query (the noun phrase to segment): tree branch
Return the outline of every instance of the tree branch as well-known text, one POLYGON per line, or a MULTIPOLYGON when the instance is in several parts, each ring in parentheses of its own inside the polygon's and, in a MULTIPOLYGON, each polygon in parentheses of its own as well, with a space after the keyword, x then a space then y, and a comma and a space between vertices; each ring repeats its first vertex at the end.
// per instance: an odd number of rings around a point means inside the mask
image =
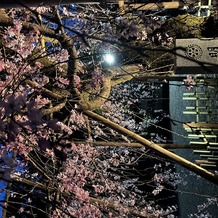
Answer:
MULTIPOLYGON (((89 142, 92 146, 101 146, 118 147, 126 147, 137 148, 141 148, 145 146, 140 143, 136 143, 134 142, 130 143, 126 142, 122 142, 106 141, 91 141, 93 142, 89 142)), ((188 149, 205 148, 205 145, 194 145, 184 144, 186 145, 180 144, 158 144, 160 147, 168 149, 184 149, 184 148, 188 149)), ((81 141, 74 141, 75 144, 83 144, 88 142, 81 141)))
POLYGON ((129 207, 124 207, 124 206, 120 204, 116 204, 112 202, 105 202, 104 200, 92 197, 89 197, 89 198, 91 202, 92 203, 93 203, 105 206, 106 205, 111 208, 115 210, 118 210, 120 208, 124 208, 131 214, 138 217, 143 218, 155 218, 156 216, 152 214, 147 213, 145 214, 142 213, 137 211, 136 210, 129 207))
POLYGON ((121 133, 122 134, 126 135, 131 138, 147 147, 160 153, 166 157, 172 160, 191 171, 212 182, 215 184, 218 184, 218 176, 195 164, 165 149, 151 141, 150 141, 127 129, 103 117, 91 111, 86 110, 88 111, 84 111, 84 114, 94 119, 103 123, 107 126, 121 133))
POLYGON ((86 92, 85 91, 81 93, 81 97, 80 106, 83 110, 93 110, 99 108, 100 108, 100 106, 104 104, 104 103, 108 98, 110 94, 111 90, 111 78, 107 77, 105 77, 103 82, 102 87, 99 94, 94 98, 92 99, 90 99, 90 97, 92 93, 86 92))
POLYGON ((30 80, 26 80, 26 82, 25 80, 26 84, 30 85, 30 86, 35 88, 38 89, 38 90, 52 98, 57 99, 61 99, 66 98, 66 94, 65 96, 60 95, 49 90, 43 87, 39 87, 41 86, 37 83, 30 80))
POLYGON ((46 109, 45 109, 42 111, 43 115, 47 115, 60 111, 66 104, 66 99, 65 101, 53 107, 46 109))

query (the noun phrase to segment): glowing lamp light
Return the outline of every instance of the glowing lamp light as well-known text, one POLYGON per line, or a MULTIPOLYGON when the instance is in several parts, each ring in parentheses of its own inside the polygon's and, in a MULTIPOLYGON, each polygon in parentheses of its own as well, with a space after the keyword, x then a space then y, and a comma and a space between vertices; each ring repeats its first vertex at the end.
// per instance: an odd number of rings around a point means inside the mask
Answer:
POLYGON ((104 55, 104 59, 109 65, 110 63, 110 65, 114 63, 115 59, 113 55, 111 54, 106 54, 104 55))

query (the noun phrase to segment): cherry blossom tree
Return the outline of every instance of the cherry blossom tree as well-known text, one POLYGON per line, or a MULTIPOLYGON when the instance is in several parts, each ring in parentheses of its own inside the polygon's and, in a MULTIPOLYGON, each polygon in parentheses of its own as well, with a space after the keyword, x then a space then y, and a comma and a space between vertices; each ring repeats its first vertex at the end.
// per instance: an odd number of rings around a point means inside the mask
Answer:
MULTIPOLYGON (((65 7, 59 6, 44 8, 29 8, 4 10, 0 8, 0 69, 1 73, 0 84, 1 99, 0 104, 0 111, 1 157, 5 166, 2 172, 2 179, 9 184, 9 191, 4 204, 4 217, 8 216, 12 217, 18 214, 33 217, 35 213, 50 217, 171 217, 177 209, 175 204, 166 208, 145 197, 158 195, 164 188, 165 183, 176 185, 178 181, 178 175, 174 172, 167 173, 161 172, 158 167, 154 168, 147 179, 147 184, 151 184, 151 190, 146 194, 140 188, 141 182, 140 177, 141 173, 136 171, 135 167, 140 159, 148 157, 147 154, 152 148, 165 156, 160 158, 156 153, 151 154, 168 166, 172 160, 177 161, 187 168, 194 171, 213 182, 217 181, 213 174, 177 156, 158 145, 139 136, 133 132, 142 133, 146 128, 146 123, 142 120, 149 117, 143 109, 137 111, 140 122, 136 123, 135 114, 131 109, 140 97, 144 98, 150 94, 143 89, 143 84, 139 83, 133 88, 134 93, 120 95, 118 89, 129 92, 125 85, 131 87, 131 83, 123 83, 141 76, 147 72, 151 76, 153 72, 160 73, 163 64, 158 63, 173 54, 172 39, 167 35, 154 37, 153 33, 161 24, 160 18, 141 14, 117 14, 117 10, 87 5, 80 6, 70 5, 65 7), (107 146, 93 146, 95 141, 103 138, 112 141, 140 142, 140 146, 111 148, 107 146), (119 62, 113 66, 105 62, 104 55, 109 53, 116 55, 119 62), (146 60, 148 53, 153 51, 154 55, 146 60), (157 57, 157 51, 162 52, 161 58, 157 57), (27 170, 20 171, 20 166, 27 170), (13 156, 8 155, 12 152, 13 156)), ((165 70, 170 71, 171 63, 164 66, 165 70)))

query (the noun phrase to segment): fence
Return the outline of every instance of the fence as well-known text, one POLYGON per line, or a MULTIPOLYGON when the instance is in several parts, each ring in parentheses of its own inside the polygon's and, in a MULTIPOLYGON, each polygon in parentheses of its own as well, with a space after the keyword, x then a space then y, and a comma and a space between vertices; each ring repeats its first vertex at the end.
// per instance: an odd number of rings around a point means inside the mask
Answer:
POLYGON ((185 115, 193 115, 194 119, 194 122, 184 124, 184 129, 188 132, 188 136, 190 140, 190 145, 197 147, 193 151, 194 153, 199 155, 200 159, 194 162, 202 167, 214 170, 218 170, 218 107, 218 78, 214 78, 196 79, 195 82, 196 83, 193 92, 187 92, 183 94, 183 100, 187 101, 187 105, 183 113, 185 115))
POLYGON ((206 16, 204 15, 209 16, 210 16, 211 12, 212 4, 212 0, 208 0, 208 4, 206 5, 202 5, 202 3, 200 0, 198 3, 198 7, 197 16, 206 16), (206 14, 204 14, 206 15, 202 14, 202 10, 203 11, 206 10, 206 14))

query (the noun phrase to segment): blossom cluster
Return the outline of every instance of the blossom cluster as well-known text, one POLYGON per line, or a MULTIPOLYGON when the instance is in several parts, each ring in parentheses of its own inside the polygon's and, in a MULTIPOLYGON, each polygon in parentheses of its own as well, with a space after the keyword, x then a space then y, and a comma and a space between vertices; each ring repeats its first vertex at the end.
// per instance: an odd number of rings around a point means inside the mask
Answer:
MULTIPOLYGON (((141 190, 139 178, 134 167, 143 151, 124 148, 113 149, 106 147, 92 147, 92 141, 104 138, 111 139, 117 139, 118 133, 96 122, 91 122, 81 113, 80 108, 77 104, 80 99, 71 89, 76 88, 83 91, 95 90, 93 95, 98 95, 107 76, 100 63, 96 64, 92 59, 91 46, 95 44, 97 39, 86 39, 80 35, 76 36, 74 32, 65 27, 66 31, 73 41, 80 57, 76 57, 74 61, 80 59, 79 66, 85 69, 79 70, 68 79, 68 73, 75 70, 71 65, 73 57, 69 60, 71 48, 63 48, 60 44, 44 47, 40 41, 44 37, 32 22, 34 16, 24 10, 17 9, 9 12, 14 20, 14 24, 2 30, 2 45, 0 52, 0 92, 1 96, 0 105, 0 134, 4 152, 1 152, 1 158, 8 167, 3 177, 7 180, 12 180, 20 176, 20 182, 26 182, 21 178, 30 179, 28 184, 38 184, 29 191, 28 201, 17 210, 21 215, 30 211, 25 205, 35 208, 30 204, 35 195, 40 197, 42 202, 48 202, 45 214, 52 217, 112 217, 116 216, 123 217, 143 215, 144 216, 151 215, 157 217, 172 213, 175 208, 156 210, 158 206, 147 200, 145 192, 141 190), (29 171, 21 174, 12 170, 15 166, 13 160, 6 158, 6 153, 16 151, 23 164, 29 167, 29 171), (27 28, 22 22, 28 22, 32 28, 27 28), (70 79, 72 79, 74 87, 70 87, 70 79), (83 143, 77 142, 75 138, 83 140, 83 143), (62 94, 61 91, 68 91, 68 95, 62 94), (83 59, 81 55, 85 55, 88 57, 83 59)), ((150 118, 146 110, 141 108, 139 102, 146 98, 151 98, 153 91, 141 83, 127 83, 115 87, 112 91, 111 95, 99 110, 101 114, 115 122, 137 133, 145 131, 147 127, 147 122, 150 118)), ((117 18, 112 22, 99 21, 95 17, 85 13, 81 9, 80 13, 69 12, 63 7, 60 13, 64 21, 67 16, 78 19, 78 23, 73 25, 75 31, 86 34, 93 34, 104 39, 129 40, 133 38, 145 41, 148 36, 146 31, 143 27, 148 21, 144 22, 142 26, 138 24, 139 20, 130 20, 121 16, 117 18)), ((163 188, 162 181, 158 181, 161 175, 155 174, 157 188, 153 191, 153 195, 158 194, 163 188)), ((51 18, 56 11, 40 9, 36 10, 41 13, 46 13, 45 18, 51 18)), ((49 19, 43 23, 55 31, 49 19)), ((54 31, 54 38, 61 39, 60 33, 54 31)), ((165 182, 172 179, 165 173, 165 182)), ((106 10, 101 12, 105 16, 110 16, 106 10)), ((129 141, 127 137, 119 135, 122 139, 129 141)), ((106 43, 99 43, 103 47, 106 43)), ((112 45, 107 48, 115 47, 112 45)))

